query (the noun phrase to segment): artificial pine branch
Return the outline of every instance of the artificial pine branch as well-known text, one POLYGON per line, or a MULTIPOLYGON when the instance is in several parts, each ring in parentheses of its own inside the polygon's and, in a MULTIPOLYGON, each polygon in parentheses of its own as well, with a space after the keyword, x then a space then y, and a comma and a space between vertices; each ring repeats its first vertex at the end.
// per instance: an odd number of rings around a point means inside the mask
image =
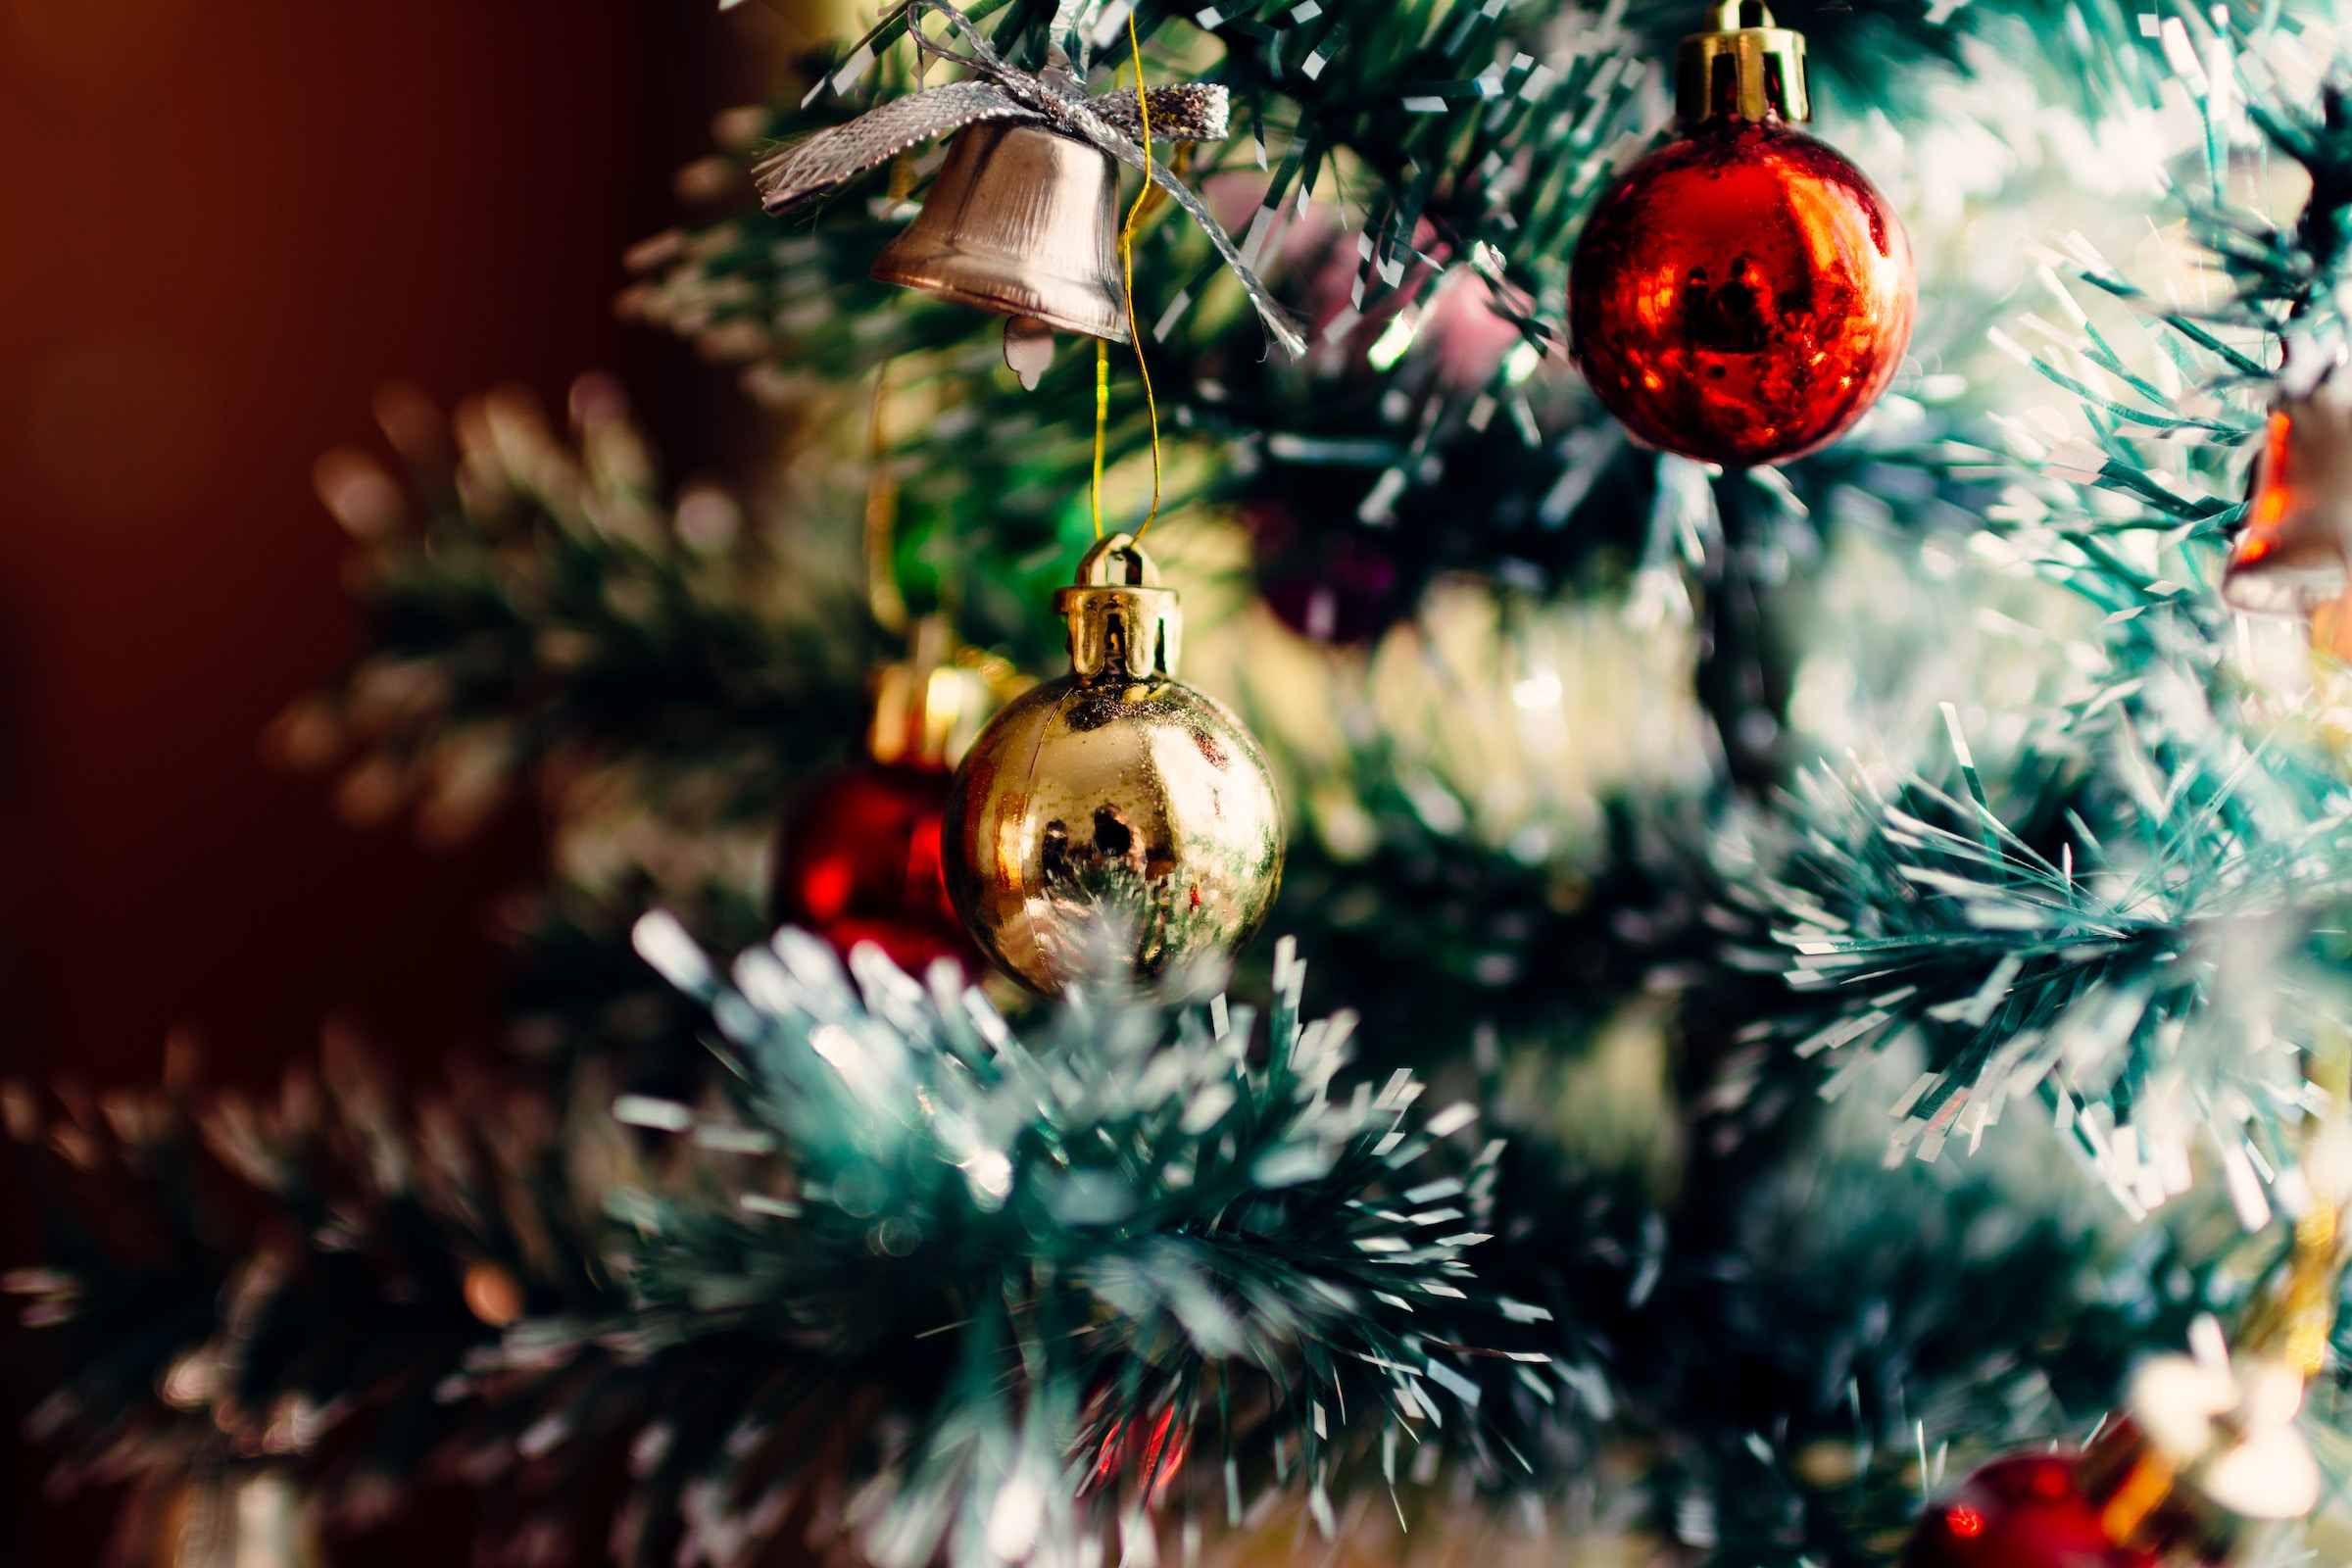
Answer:
MULTIPOLYGON (((2042 796, 2017 802, 2039 843, 2019 836, 1989 805, 1954 717, 1952 730, 1968 800, 1912 779, 1892 790, 1817 775, 1802 793, 1785 869, 1754 903, 1774 911, 1776 941, 1792 950, 1791 988, 1831 1000, 1825 1012, 1763 1027, 1804 1057, 1926 1030, 1932 1068, 1903 1100, 1892 1158, 1918 1141, 1926 1158, 1955 1130, 1979 1139, 2007 1095, 2039 1086, 2128 1205, 2151 1208, 2186 1181, 2186 1132, 2206 1116, 2251 1224, 2267 1213, 2248 1161, 2283 1160, 2281 1120, 2301 1115, 2290 1062, 2246 1042, 2309 1039, 2339 1004, 2328 971, 2347 871, 2337 849, 2347 802, 2339 768, 2277 725, 2253 722, 2242 691, 2217 653, 2229 622, 2211 588, 2212 547, 2242 510, 2140 462, 2138 442, 2191 436, 2192 472, 2214 473, 2254 425, 2250 416, 2177 417, 2182 398, 2132 372, 2080 309, 2079 374, 2034 356, 2034 368, 2079 395, 2103 451, 2049 453, 2044 472, 2131 498, 2124 511, 2062 510, 2016 533, 2020 564, 2109 612, 2096 680, 2039 724, 2025 749, 2058 764, 2021 768, 2042 796), (2119 533, 2159 525, 2192 570, 2187 588, 2116 547, 2119 533), (2124 381, 2145 414, 2086 385, 2099 370, 2124 381)), ((2161 309, 2087 252, 2068 268, 2180 339, 2170 367, 2202 373, 2196 406, 2222 411, 2277 374, 2215 335, 2217 326, 2328 342, 2320 285, 2343 261, 2328 219, 2344 177, 2334 137, 2273 103, 2255 116, 2277 145, 2311 169, 2315 204, 2291 232, 2215 206, 2198 231, 2238 285, 2234 296, 2201 318, 2161 309)), ((2063 505, 2069 485, 2044 490, 2063 505)))
POLYGON ((549 785, 599 766, 627 765, 656 793, 698 798, 705 822, 765 813, 790 786, 834 758, 861 722, 863 618, 847 615, 848 631, 815 629, 823 596, 806 593, 726 493, 704 486, 675 504, 662 499, 647 448, 610 379, 591 375, 572 390, 572 442, 559 441, 529 394, 510 388, 462 404, 451 434, 419 393, 386 393, 385 427, 413 465, 407 488, 358 452, 335 452, 319 464, 320 494, 360 544, 351 586, 369 626, 368 651, 333 688, 289 710, 272 737, 281 756, 304 767, 342 766, 345 813, 371 823, 417 804, 419 831, 439 841, 464 836, 520 780, 549 785))
POLYGON ((1464 1260, 1491 1209, 1496 1144, 1452 1175, 1432 1150, 1476 1119, 1460 1102, 1419 1123, 1407 1113, 1422 1088, 1405 1069, 1342 1095, 1352 1018, 1301 1021, 1298 963, 1278 974, 1265 1057, 1251 1061, 1250 1008, 1182 1011, 1171 1039, 1156 1009, 1108 995, 1080 998, 1024 1040, 944 963, 918 984, 867 947, 851 954, 855 985, 823 944, 790 929, 739 957, 723 981, 674 921, 655 914, 638 925, 639 949, 677 985, 708 1002, 741 1089, 741 1120, 635 1098, 619 1113, 775 1167, 688 1200, 617 1194, 613 1212, 636 1230, 628 1343, 649 1351, 713 1333, 754 1333, 799 1347, 810 1363, 807 1396, 900 1410, 907 1435, 868 1489, 861 1538, 874 1560, 913 1568, 943 1549, 953 1561, 1065 1560, 1085 1535, 1149 1530, 1140 1510, 1162 1494, 1238 1522, 1244 1479, 1301 1488, 1328 1530, 1331 1491, 1374 1465, 1394 1485, 1398 1451, 1449 1434, 1491 1470, 1510 1457, 1481 1436, 1482 1384, 1503 1373, 1544 1382, 1548 1353, 1488 1347, 1496 1331, 1551 1315, 1482 1290, 1464 1260))

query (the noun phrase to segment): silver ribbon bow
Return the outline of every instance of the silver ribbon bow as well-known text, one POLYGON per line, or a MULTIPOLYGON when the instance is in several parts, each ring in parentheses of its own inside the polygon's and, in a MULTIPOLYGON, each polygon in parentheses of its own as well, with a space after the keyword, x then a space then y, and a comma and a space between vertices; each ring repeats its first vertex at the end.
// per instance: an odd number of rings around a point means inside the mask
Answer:
MULTIPOLYGON (((1035 74, 1004 63, 965 16, 944 0, 909 0, 904 8, 909 37, 921 52, 967 68, 976 77, 901 96, 845 124, 819 131, 764 159, 752 170, 765 211, 776 214, 880 165, 909 148, 985 120, 1017 120, 1037 122, 1094 144, 1133 169, 1148 170, 1151 178, 1194 219, 1239 280, 1276 342, 1296 357, 1306 347, 1300 326, 1274 298, 1199 196, 1140 145, 1141 124, 1136 95, 1126 91, 1087 97, 1055 50, 1055 62, 1035 74), (938 13, 972 54, 962 54, 923 36, 919 24, 931 13, 938 13)), ((1228 94, 1221 84, 1187 83, 1146 89, 1154 140, 1217 142, 1227 135, 1228 94)))

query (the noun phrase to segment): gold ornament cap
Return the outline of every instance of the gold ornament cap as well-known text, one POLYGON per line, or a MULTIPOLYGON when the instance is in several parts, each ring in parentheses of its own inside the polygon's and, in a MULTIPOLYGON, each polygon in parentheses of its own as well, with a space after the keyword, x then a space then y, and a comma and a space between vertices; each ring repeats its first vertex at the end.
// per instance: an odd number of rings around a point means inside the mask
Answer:
POLYGON ((1056 590, 1054 608, 1067 620, 1067 645, 1073 671, 1082 683, 1107 677, 1124 680, 1172 679, 1177 673, 1181 648, 1181 612, 1177 591, 1160 586, 1157 568, 1132 536, 1118 531, 1097 542, 1081 561, 1073 586, 1056 590))
POLYGON ((1769 8, 1759 0, 1720 0, 1714 7, 1714 27, 1683 38, 1677 52, 1677 114, 1689 126, 1719 118, 1760 122, 1774 116, 1788 122, 1811 120, 1804 35, 1777 25, 1769 8))
POLYGON ((878 763, 946 771, 956 764, 997 704, 999 694, 993 691, 986 662, 957 656, 954 634, 944 616, 926 614, 909 628, 907 659, 876 666, 872 679, 873 705, 867 739, 868 755, 878 763))

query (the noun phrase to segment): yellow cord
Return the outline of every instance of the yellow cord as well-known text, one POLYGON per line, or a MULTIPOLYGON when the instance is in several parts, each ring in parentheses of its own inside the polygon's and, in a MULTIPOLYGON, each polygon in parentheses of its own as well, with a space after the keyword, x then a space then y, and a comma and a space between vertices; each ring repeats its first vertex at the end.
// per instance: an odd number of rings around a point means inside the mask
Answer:
MULTIPOLYGON (((1139 542, 1155 518, 1161 503, 1162 462, 1155 402, 1135 312, 1132 256, 1135 235, 1153 189, 1152 178, 1151 127, 1140 46, 1132 8, 1126 20, 1138 80, 1137 89, 1144 166, 1144 183, 1122 228, 1119 243, 1127 319, 1147 399, 1152 456, 1152 497, 1150 512, 1135 536, 1139 542)), ((1102 410, 1106 407, 1104 384, 1099 381, 1098 454, 1100 450, 1102 410)))
POLYGON ((1095 416, 1092 479, 1090 497, 1095 539, 1102 538, 1102 496, 1109 381, 1107 339, 1097 338, 1095 416))

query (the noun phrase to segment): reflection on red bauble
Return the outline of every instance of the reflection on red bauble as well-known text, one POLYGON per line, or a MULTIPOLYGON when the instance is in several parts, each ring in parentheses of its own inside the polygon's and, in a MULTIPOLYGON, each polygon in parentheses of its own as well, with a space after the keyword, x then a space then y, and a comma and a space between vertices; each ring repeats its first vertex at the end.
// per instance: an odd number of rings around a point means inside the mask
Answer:
POLYGON ((941 770, 864 762, 823 779, 800 801, 785 822, 771 906, 775 919, 819 933, 845 953, 861 940, 874 942, 902 968, 918 975, 936 956, 951 956, 977 974, 978 960, 947 897, 941 870, 941 825, 951 775, 941 770))
POLYGON ((1596 207, 1577 246, 1571 277, 1570 325, 1578 366, 1600 401, 1642 441, 1689 457, 1737 466, 1776 463, 1816 450, 1845 431, 1886 388, 1908 346, 1916 301, 1912 259, 1904 229, 1881 193, 1840 153, 1776 119, 1746 120, 1714 118, 1636 164, 1596 207))
POLYGON ((2084 1494, 2074 1458, 2055 1454, 2031 1454, 1995 1459, 1973 1472, 1958 1489, 1931 1505, 1904 1549, 1901 1568, 2152 1568, 2158 1557, 2115 1544, 2102 1527, 2100 1507, 2084 1494))

